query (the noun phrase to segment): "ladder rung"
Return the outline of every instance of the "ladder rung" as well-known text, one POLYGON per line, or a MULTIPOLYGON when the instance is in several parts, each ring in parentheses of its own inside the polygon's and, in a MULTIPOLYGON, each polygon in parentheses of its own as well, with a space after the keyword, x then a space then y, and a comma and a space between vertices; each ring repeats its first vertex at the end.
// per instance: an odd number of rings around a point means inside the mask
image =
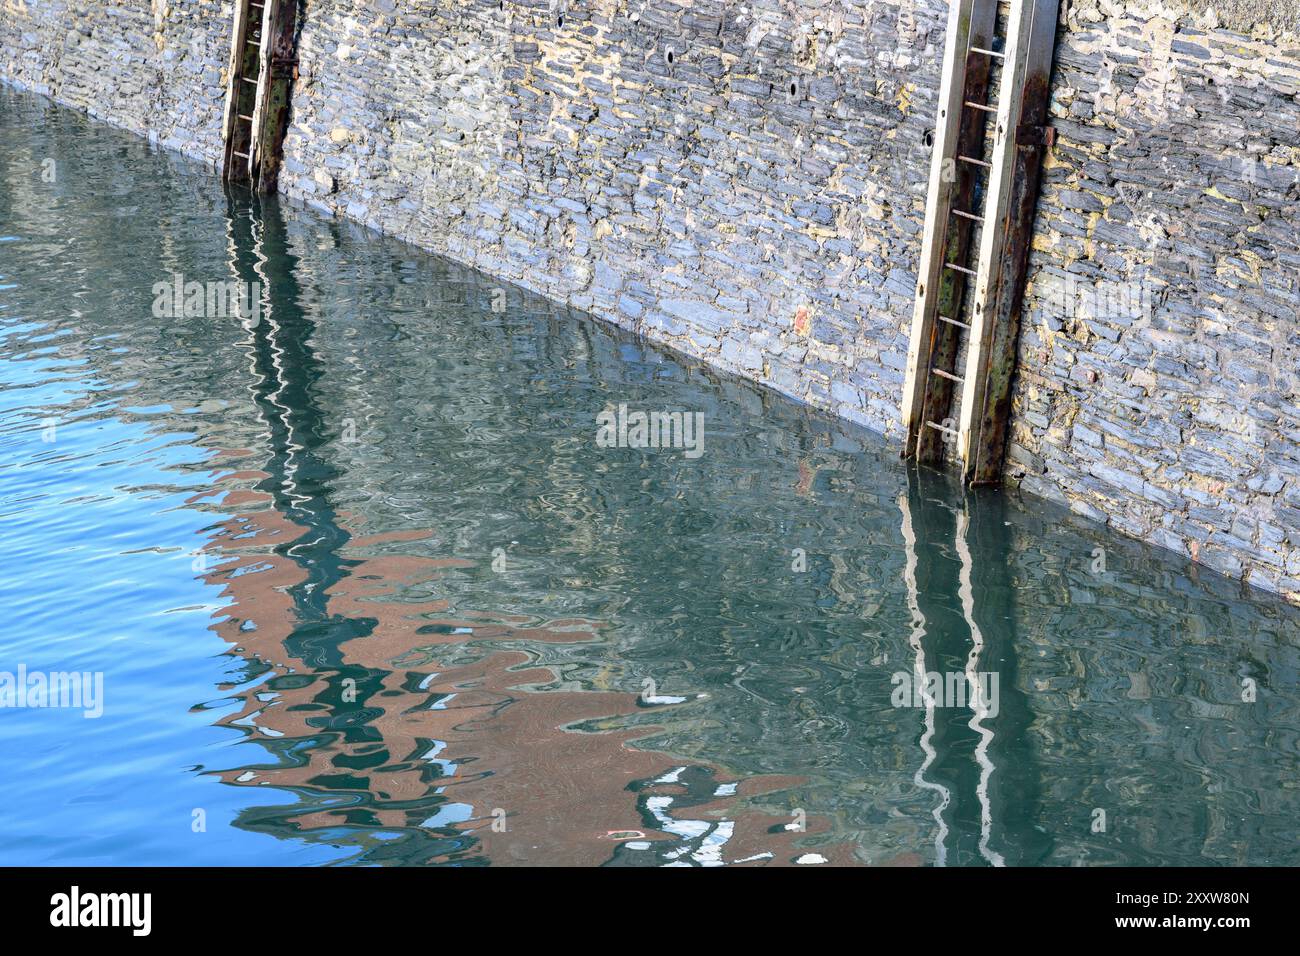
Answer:
POLYGON ((973 108, 990 113, 996 113, 998 108, 970 101, 965 101, 964 105, 968 107, 973 108))
POLYGON ((944 264, 946 267, 970 276, 974 277, 978 275, 976 271, 960 265, 945 262, 944 264))
POLYGON ((970 50, 971 52, 985 55, 1001 59, 1005 57, 1005 53, 1000 51, 975 47, 971 46, 970 50))
POLYGON ((258 82, 257 79, 241 76, 240 79, 246 82, 249 82, 255 84, 258 82))
POLYGON ((933 428, 943 433, 958 437, 958 433, 956 430, 940 424, 927 420, 925 424, 929 427, 933 428))
POLYGON ((948 324, 956 326, 970 332, 971 327, 969 324, 956 319, 941 315, 937 315, 938 319, 948 324))
POLYGON ((957 160, 973 164, 986 168, 992 168, 991 163, 972 157, 961 155, 959 155, 957 160))
POLYGON ((233 150, 232 149, 232 154, 241 158, 250 158, 249 154, 243 153, 233 150))
POLYGON ((963 378, 940 368, 931 367, 931 371, 935 374, 941 377, 960 384, 964 382, 963 378))
POLYGON ((951 209, 951 214, 980 223, 984 222, 983 217, 978 215, 961 210, 955 209, 951 209))
POLYGON ((243 120, 252 121, 253 117, 250 115, 241 114, 237 114, 239 119, 243 120))

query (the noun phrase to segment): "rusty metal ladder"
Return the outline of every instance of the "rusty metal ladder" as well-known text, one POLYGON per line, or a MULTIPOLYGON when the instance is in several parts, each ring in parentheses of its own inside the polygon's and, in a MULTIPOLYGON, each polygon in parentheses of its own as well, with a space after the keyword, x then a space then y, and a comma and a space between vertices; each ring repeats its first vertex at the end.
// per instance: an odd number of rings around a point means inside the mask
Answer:
POLYGON ((235 0, 231 51, 227 76, 228 85, 223 128, 224 149, 222 169, 225 182, 252 184, 260 193, 274 190, 279 168, 295 59, 293 53, 297 0, 235 0))
POLYGON ((904 455, 930 465, 954 458, 966 483, 983 484, 999 482, 1005 450, 1019 317, 1044 149, 1051 139, 1046 123, 1059 0, 951 0, 902 411, 907 434, 904 455))

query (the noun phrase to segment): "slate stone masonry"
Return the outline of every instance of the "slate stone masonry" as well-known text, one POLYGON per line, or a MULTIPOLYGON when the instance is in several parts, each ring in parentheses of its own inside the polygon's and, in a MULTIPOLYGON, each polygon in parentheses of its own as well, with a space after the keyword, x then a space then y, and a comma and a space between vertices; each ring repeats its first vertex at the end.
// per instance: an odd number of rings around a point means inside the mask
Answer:
POLYGON ((1009 467, 1026 489, 1258 586, 1300 599, 1300 180, 1300 13, 1289 2, 1290 33, 1264 23, 1231 31, 1154 0, 1073 0, 1058 41, 1051 122, 1057 134, 1039 204, 1021 339, 1009 467))
POLYGON ((217 0, 0 0, 0 78, 18 87, 38 92, 108 123, 147 136, 151 141, 213 164, 219 162, 233 9, 231 3, 217 0))
MULTIPOLYGON (((280 186, 288 194, 575 306, 896 438, 947 3, 923 0, 304 0, 300 13, 299 70, 280 186)), ((1049 154, 1025 305, 1008 474, 1028 491, 1300 602, 1300 403, 1297 398, 1300 238, 1300 42, 1293 15, 1239 0, 1217 8, 1211 0, 1063 0, 1052 113, 1058 139, 1049 154)), ((211 0, 0 1, 0 75, 212 163, 218 156, 232 5, 211 0)))

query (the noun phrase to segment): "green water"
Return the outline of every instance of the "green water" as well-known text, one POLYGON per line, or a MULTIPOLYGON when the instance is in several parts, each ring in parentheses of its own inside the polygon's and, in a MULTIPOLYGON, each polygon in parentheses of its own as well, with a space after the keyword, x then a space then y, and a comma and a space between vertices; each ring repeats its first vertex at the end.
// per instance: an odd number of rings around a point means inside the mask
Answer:
POLYGON ((0 863, 773 865, 795 863, 938 865, 1297 864, 1297 613, 1279 602, 1013 493, 965 495, 943 475, 909 472, 886 441, 410 247, 284 204, 225 194, 211 172, 30 96, 0 91, 0 598, 0 668, 102 673, 103 716, 66 709, 0 708, 0 863), (604 447, 597 416, 619 407, 703 415, 703 445, 690 449, 604 447), (157 288, 179 273, 185 281, 260 283, 259 315, 157 315, 157 288))

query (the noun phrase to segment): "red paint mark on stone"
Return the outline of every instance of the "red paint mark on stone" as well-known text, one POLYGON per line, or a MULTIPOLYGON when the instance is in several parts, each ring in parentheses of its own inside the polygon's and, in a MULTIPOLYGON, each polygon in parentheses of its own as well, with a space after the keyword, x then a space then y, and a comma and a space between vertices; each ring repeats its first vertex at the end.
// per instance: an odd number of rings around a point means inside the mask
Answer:
POLYGON ((801 306, 795 311, 794 324, 795 331, 799 334, 805 336, 809 333, 810 327, 810 316, 806 307, 801 306))

